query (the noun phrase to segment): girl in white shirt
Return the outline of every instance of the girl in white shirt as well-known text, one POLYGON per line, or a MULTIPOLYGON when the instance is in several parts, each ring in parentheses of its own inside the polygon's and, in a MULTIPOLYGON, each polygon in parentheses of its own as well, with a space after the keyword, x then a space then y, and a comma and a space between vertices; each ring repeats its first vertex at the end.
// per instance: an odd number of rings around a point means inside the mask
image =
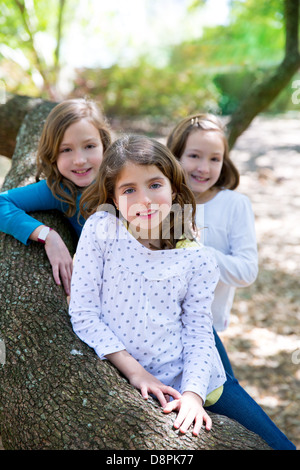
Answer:
POLYGON ((217 406, 217 412, 230 415, 277 447, 293 448, 293 446, 268 418, 260 408, 231 377, 227 378, 215 345, 212 327, 211 303, 219 274, 214 257, 206 249, 193 240, 195 203, 192 192, 187 187, 181 166, 165 146, 149 138, 138 136, 126 136, 113 143, 106 152, 96 182, 82 194, 81 205, 84 215, 91 214, 84 226, 77 249, 72 279, 70 312, 73 328, 79 337, 93 348, 99 357, 111 361, 140 392, 146 400, 149 394, 155 395, 166 413, 179 411, 173 425, 184 433, 193 423, 193 434, 197 435, 203 423, 209 431, 213 422, 204 407, 217 406))
MULTIPOLYGON (((173 130, 167 139, 167 145, 185 170, 188 185, 193 192, 197 203, 196 223, 200 230, 201 242, 209 248, 216 258, 220 271, 220 279, 216 289, 212 309, 215 331, 224 331, 228 326, 236 287, 246 287, 255 281, 258 271, 258 261, 254 217, 250 201, 247 196, 235 191, 239 183, 239 173, 229 156, 228 145, 223 125, 218 118, 209 114, 196 114, 181 121, 173 130)), ((216 332, 214 331, 218 349, 227 372, 233 373, 228 357, 216 332)))

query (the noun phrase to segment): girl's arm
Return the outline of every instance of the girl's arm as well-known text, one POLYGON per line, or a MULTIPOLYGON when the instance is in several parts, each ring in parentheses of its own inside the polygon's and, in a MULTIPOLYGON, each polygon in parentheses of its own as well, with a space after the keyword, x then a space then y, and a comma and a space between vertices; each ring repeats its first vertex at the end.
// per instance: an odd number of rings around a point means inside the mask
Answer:
POLYGON ((9 190, 0 194, 0 231, 13 236, 25 245, 29 244, 30 237, 37 228, 43 224, 27 213, 31 212, 55 209, 61 210, 61 206, 58 200, 52 194, 45 180, 26 186, 9 190))
POLYGON ((101 298, 102 294, 104 258, 107 240, 109 236, 108 232, 107 219, 103 213, 96 213, 87 220, 84 226, 78 243, 74 262, 71 285, 71 296, 69 308, 69 312, 73 329, 80 339, 94 349, 97 355, 102 359, 109 354, 126 349, 124 344, 119 339, 101 319, 101 298))
MULTIPOLYGON (((27 212, 55 209, 61 210, 61 204, 52 194, 45 180, 23 187, 10 190, 0 194, 0 231, 13 236, 25 245, 29 245, 29 240, 38 241, 39 234, 44 226, 41 222, 30 216, 27 212)), ((65 244, 58 233, 53 230, 47 235, 45 246, 46 253, 51 264, 54 278, 57 284, 63 284, 63 285, 68 296, 70 292, 70 282, 72 270, 72 259, 68 250, 65 244)))
POLYGON ((187 391, 181 395, 177 390, 163 384, 151 374, 146 371, 126 350, 106 355, 106 358, 115 365, 118 369, 128 380, 130 384, 140 390, 144 399, 148 399, 149 393, 155 395, 164 409, 165 414, 174 411, 179 411, 173 425, 184 434, 194 422, 193 434, 198 435, 204 421, 206 430, 210 431, 212 424, 211 418, 205 411, 203 407, 203 402, 200 396, 195 393, 187 391), (173 400, 169 402, 169 396, 173 396, 173 400))
POLYGON ((220 270, 220 280, 224 283, 236 287, 244 287, 253 283, 257 277, 258 271, 258 258, 254 216, 249 199, 243 195, 238 195, 240 196, 229 208, 224 208, 224 212, 220 216, 220 220, 210 223, 212 227, 207 237, 205 233, 205 243, 216 259, 220 270), (220 229, 216 228, 221 225, 220 229))
MULTIPOLYGON (((55 230, 51 230, 48 234, 45 241, 45 250, 50 263, 52 267, 52 271, 54 279, 57 285, 63 285, 65 291, 68 296, 70 295, 71 281, 72 272, 73 266, 73 260, 66 245, 60 236, 55 230)), ((40 224, 32 233, 29 238, 34 241, 38 241, 40 232, 45 226, 40 224)))
POLYGON ((173 425, 184 433, 194 421, 193 433, 197 435, 204 421, 207 430, 211 430, 211 420, 203 408, 207 394, 224 384, 226 378, 224 369, 215 347, 212 325, 211 305, 219 276, 219 271, 213 258, 207 254, 207 249, 197 250, 198 257, 195 253, 195 270, 188 281, 188 289, 182 304, 182 321, 183 327, 182 340, 184 361, 181 386, 182 397, 171 402, 165 407, 164 412, 176 410, 180 411, 173 425))
POLYGON ((148 399, 149 393, 155 395, 164 409, 169 400, 169 396, 171 396, 175 399, 179 399, 181 396, 179 392, 171 387, 165 385, 144 369, 125 349, 121 351, 106 355, 106 358, 117 367, 120 372, 126 377, 131 385, 140 390, 144 399, 148 399))

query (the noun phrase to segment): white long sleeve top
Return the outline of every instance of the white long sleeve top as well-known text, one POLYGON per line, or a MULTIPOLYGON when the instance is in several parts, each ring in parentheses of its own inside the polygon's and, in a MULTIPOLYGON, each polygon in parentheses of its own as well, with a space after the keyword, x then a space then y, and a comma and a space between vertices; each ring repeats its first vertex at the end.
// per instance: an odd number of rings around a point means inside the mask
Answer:
POLYGON ((258 273, 258 258, 254 216, 249 198, 243 194, 230 190, 222 190, 212 199, 206 203, 197 205, 196 222, 201 234, 201 242, 214 254, 220 270, 220 279, 216 288, 212 308, 214 328, 218 331, 225 330, 228 326, 236 287, 245 287, 254 282, 258 273))
POLYGON ((102 359, 108 354, 126 349, 145 369, 156 377, 164 384, 172 386, 181 392, 189 390, 199 394, 204 401, 208 394, 221 386, 226 380, 224 370, 218 353, 215 347, 212 331, 211 303, 219 275, 215 260, 204 247, 154 251, 143 246, 130 234, 122 222, 113 215, 103 212, 97 212, 86 221, 77 247, 72 278, 71 298, 69 310, 74 331, 81 339, 94 349, 98 356, 102 359))

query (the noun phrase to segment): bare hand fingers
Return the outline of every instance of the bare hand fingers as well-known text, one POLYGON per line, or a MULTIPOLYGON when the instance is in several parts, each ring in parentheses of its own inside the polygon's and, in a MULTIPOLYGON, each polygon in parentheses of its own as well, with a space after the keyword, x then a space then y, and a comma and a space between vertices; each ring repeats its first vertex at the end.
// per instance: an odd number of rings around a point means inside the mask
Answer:
POLYGON ((61 273, 61 278, 65 291, 67 295, 71 295, 70 294, 71 279, 68 273, 61 273))
POLYGON ((199 434, 200 430, 205 422, 205 429, 210 432, 212 425, 212 421, 208 414, 204 411, 199 413, 195 416, 193 412, 189 411, 183 419, 179 412, 173 426, 177 429, 179 428, 180 432, 186 433, 190 426, 194 423, 193 433, 195 436, 199 434))
POLYGON ((195 424, 193 429, 193 433, 196 437, 198 435, 203 424, 205 423, 205 429, 208 431, 210 431, 212 427, 212 421, 209 415, 205 412, 203 414, 198 415, 195 419, 195 424))
POLYGON ((55 282, 57 285, 61 285, 60 277, 59 272, 59 266, 57 265, 53 265, 52 268, 53 277, 55 281, 55 282))
POLYGON ((157 396, 160 402, 162 407, 165 409, 165 407, 170 403, 170 398, 171 396, 174 400, 173 401, 180 398, 181 396, 180 392, 179 392, 171 387, 167 386, 165 386, 160 389, 160 398, 163 394, 163 398, 161 399, 157 396))
POLYGON ((144 387, 140 387, 142 388, 140 389, 142 397, 147 400, 149 398, 148 391, 146 386, 142 386, 144 387))
MULTIPOLYGON (((174 400, 181 398, 181 394, 175 389, 169 386, 166 386, 161 390, 165 393, 163 394, 170 396, 168 397, 173 397, 174 400)), ((169 399, 168 400, 169 402, 169 399)))
POLYGON ((209 415, 205 412, 203 416, 203 420, 206 424, 205 428, 206 428, 207 431, 210 431, 212 427, 212 421, 209 415))
POLYGON ((195 414, 188 410, 185 406, 181 406, 181 407, 173 425, 174 425, 175 429, 179 429, 180 428, 181 433, 185 433, 189 427, 193 422, 195 417, 195 414))
POLYGON ((179 404, 177 399, 174 400, 170 401, 169 401, 166 406, 165 406, 163 411, 166 413, 169 413, 176 410, 177 409, 179 404))
POLYGON ((61 285, 62 282, 64 288, 67 295, 70 295, 71 279, 71 271, 69 266, 65 267, 66 266, 61 266, 55 263, 52 267, 52 271, 54 279, 57 285, 61 285))

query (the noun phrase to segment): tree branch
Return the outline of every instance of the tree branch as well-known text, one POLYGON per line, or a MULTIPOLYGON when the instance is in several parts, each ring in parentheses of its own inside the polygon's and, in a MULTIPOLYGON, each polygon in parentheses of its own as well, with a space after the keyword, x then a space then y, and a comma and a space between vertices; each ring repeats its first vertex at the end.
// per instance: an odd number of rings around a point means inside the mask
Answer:
POLYGON ((46 71, 44 69, 43 62, 39 55, 39 54, 35 46, 34 35, 35 33, 30 22, 30 16, 27 11, 26 6, 24 2, 19 0, 14 0, 14 1, 20 12, 23 24, 26 31, 28 35, 30 47, 34 57, 35 65, 42 78, 44 83, 44 87, 48 94, 51 98, 55 99, 55 94, 52 88, 51 84, 48 79, 46 71))
POLYGON ((60 59, 60 50, 62 34, 63 14, 65 4, 65 0, 60 0, 59 3, 59 11, 57 25, 57 35, 56 40, 57 42, 55 52, 55 69, 57 73, 59 69, 60 59))
POLYGON ((283 60, 276 70, 262 82, 253 86, 249 91, 247 95, 238 108, 232 115, 227 127, 228 129, 228 134, 229 148, 233 147, 237 139, 246 129, 257 115, 268 107, 272 102, 288 84, 293 76, 300 67, 300 60, 298 39, 299 17, 299 8, 300 0, 284 0, 285 12, 285 55, 283 60))

